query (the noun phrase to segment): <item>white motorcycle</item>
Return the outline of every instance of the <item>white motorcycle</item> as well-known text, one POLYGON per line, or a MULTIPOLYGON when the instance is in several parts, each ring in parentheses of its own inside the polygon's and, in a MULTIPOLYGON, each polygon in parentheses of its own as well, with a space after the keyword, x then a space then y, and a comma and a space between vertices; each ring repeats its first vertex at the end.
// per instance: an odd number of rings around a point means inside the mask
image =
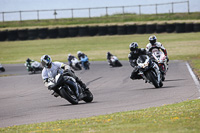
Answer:
POLYGON ((75 70, 82 70, 82 68, 81 68, 79 60, 76 58, 74 58, 70 61, 72 62, 71 67, 75 70))
POLYGON ((121 67, 122 65, 116 56, 111 56, 110 63, 111 66, 116 67, 121 67))
POLYGON ((0 71, 4 72, 5 70, 5 69, 0 63, 0 71))
POLYGON ((37 71, 41 71, 44 69, 42 68, 40 63, 36 61, 30 63, 26 63, 24 64, 26 67, 28 72, 36 73, 37 71))
POLYGON ((160 71, 162 75, 162 81, 166 80, 165 79, 166 74, 168 69, 167 60, 167 59, 164 53, 163 52, 158 50, 158 51, 153 52, 152 55, 154 57, 154 61, 158 64, 160 71))
POLYGON ((163 86, 162 79, 161 81, 161 76, 158 65, 149 58, 149 56, 145 55, 140 55, 137 60, 138 68, 139 72, 138 75, 139 75, 145 80, 146 84, 147 82, 152 84, 156 87, 154 88, 159 88, 163 86))

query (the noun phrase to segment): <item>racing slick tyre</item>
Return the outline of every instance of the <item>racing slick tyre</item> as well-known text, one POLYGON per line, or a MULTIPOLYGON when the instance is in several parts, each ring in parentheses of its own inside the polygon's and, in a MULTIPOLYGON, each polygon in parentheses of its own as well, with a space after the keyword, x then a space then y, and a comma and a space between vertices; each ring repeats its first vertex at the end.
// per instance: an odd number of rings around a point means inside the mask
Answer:
POLYGON ((87 103, 94 101, 93 100, 93 94, 89 91, 91 90, 86 90, 85 93, 87 96, 82 99, 87 103))
POLYGON ((148 79, 152 82, 155 87, 155 88, 159 88, 160 87, 160 83, 159 85, 156 79, 157 79, 157 78, 153 72, 154 71, 149 71, 147 74, 148 79))
POLYGON ((67 90, 66 92, 65 88, 62 88, 60 91, 61 96, 65 99, 69 101, 70 103, 76 105, 74 104, 78 104, 78 100, 79 101, 77 97, 73 94, 70 94, 67 90))

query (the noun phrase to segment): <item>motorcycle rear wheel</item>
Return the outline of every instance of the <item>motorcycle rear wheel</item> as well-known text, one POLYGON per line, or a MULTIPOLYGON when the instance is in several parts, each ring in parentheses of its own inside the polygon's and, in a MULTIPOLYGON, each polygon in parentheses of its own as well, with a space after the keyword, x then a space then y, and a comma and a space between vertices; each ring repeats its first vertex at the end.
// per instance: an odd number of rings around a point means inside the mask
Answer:
POLYGON ((61 96, 65 99, 69 101, 70 103, 76 105, 74 104, 78 104, 79 100, 78 99, 75 95, 71 95, 68 91, 66 91, 63 87, 60 91, 61 96))
POLYGON ((87 96, 82 99, 87 103, 94 101, 93 100, 93 94, 89 91, 91 90, 86 90, 85 93, 87 96))

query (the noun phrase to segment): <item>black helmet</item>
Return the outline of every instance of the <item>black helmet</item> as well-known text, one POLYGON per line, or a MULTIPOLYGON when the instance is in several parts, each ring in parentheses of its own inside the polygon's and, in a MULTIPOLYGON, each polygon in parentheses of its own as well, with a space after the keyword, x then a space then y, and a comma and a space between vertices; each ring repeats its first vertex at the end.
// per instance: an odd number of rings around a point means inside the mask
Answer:
POLYGON ((155 43, 157 39, 155 35, 153 35, 149 37, 149 41, 152 45, 155 44, 155 43))
POLYGON ((26 61, 29 62, 31 61, 28 57, 26 61))
POLYGON ((129 45, 130 51, 134 51, 138 49, 138 43, 136 42, 134 42, 129 45))

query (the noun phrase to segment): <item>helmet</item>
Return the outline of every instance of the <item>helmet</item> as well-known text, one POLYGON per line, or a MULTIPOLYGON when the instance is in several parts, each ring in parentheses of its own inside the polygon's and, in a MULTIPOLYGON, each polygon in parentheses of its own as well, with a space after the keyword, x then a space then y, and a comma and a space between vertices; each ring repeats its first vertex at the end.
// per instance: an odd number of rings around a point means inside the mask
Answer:
POLYGON ((48 55, 43 55, 41 58, 41 63, 43 67, 47 68, 51 68, 52 60, 50 56, 48 55))
POLYGON ((78 50, 77 55, 82 54, 82 53, 83 52, 79 51, 78 50))
POLYGON ((134 51, 138 49, 138 43, 136 42, 134 42, 129 45, 130 51, 134 51))
POLYGON ((111 56, 113 55, 109 52, 107 52, 108 57, 109 56, 111 56))
POLYGON ((70 54, 68 54, 68 57, 73 56, 70 54))
POLYGON ((29 62, 31 61, 28 57, 26 61, 29 62))
POLYGON ((149 42, 153 45, 156 41, 157 39, 155 35, 153 35, 149 37, 149 42))

